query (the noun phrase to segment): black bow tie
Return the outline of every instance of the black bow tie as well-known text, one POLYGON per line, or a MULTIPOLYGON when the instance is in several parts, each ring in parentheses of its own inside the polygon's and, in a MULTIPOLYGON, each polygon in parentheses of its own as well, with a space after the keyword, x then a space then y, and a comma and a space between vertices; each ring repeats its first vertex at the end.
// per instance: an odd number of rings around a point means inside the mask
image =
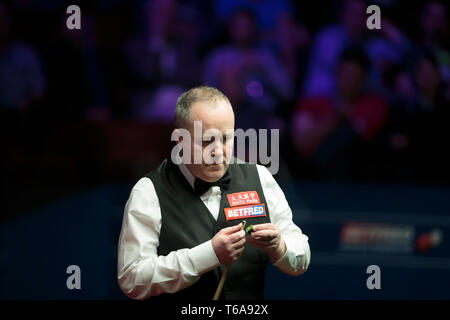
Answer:
POLYGON ((194 190, 197 195, 201 195, 205 193, 210 188, 214 186, 219 186, 223 191, 223 189, 228 190, 231 179, 228 171, 226 171, 226 173, 218 180, 214 182, 207 182, 203 180, 196 178, 194 184, 194 190))

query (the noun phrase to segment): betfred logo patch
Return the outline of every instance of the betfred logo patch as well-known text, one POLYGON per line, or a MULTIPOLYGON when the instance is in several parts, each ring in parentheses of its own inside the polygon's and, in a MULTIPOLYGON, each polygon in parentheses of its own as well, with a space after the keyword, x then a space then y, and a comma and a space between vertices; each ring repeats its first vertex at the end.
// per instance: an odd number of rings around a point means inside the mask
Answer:
POLYGON ((266 216, 265 205, 263 204, 259 204, 255 205, 245 206, 238 207, 224 208, 226 220, 229 221, 229 220, 253 218, 259 217, 266 216))
POLYGON ((237 206, 241 206, 255 204, 259 204, 260 200, 258 195, 256 191, 247 191, 245 192, 241 192, 229 194, 227 196, 228 201, 231 207, 237 206))

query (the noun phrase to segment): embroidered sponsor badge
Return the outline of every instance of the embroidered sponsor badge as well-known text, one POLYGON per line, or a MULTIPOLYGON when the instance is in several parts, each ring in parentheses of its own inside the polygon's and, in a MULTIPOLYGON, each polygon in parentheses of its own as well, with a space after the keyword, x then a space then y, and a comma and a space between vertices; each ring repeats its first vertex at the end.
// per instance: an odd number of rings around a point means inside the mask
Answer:
POLYGON ((256 191, 247 191, 245 192, 241 192, 229 194, 227 196, 228 201, 231 207, 237 206, 241 206, 255 204, 259 204, 260 200, 258 195, 256 191))
POLYGON ((224 208, 226 220, 228 221, 230 220, 252 218, 266 216, 265 205, 263 204, 258 204, 256 205, 242 206, 238 207, 224 208))

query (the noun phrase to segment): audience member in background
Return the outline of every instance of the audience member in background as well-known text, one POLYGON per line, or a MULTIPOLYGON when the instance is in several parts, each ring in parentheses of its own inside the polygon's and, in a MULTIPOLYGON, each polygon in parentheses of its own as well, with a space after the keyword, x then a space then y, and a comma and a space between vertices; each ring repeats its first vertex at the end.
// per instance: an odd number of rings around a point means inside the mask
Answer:
POLYGON ((371 87, 380 91, 384 89, 383 84, 383 80, 385 72, 394 65, 398 64, 405 60, 413 47, 411 42, 401 30, 385 17, 381 17, 381 29, 376 29, 368 31, 370 34, 370 38, 366 40, 365 51, 369 58, 372 64, 369 76, 371 87))
POLYGON ((399 95, 405 98, 405 92, 407 98, 399 101, 404 103, 391 108, 389 129, 391 154, 393 161, 392 176, 408 180, 413 182, 442 183, 450 181, 449 166, 450 160, 447 149, 450 133, 450 104, 444 97, 441 77, 437 60, 431 52, 424 52, 416 59, 413 69, 412 79, 415 95, 410 94, 411 90, 404 88, 410 86, 405 74, 400 72, 396 78, 399 95))
POLYGON ((10 38, 10 17, 6 5, 0 4, 0 109, 4 112, 24 112, 43 96, 46 85, 46 79, 38 53, 28 44, 16 41, 10 38))
POLYGON ((215 14, 220 23, 227 22, 238 9, 246 8, 254 13, 256 26, 260 32, 263 39, 268 34, 269 34, 276 28, 278 15, 287 14, 293 12, 293 3, 289 0, 217 0, 213 2, 215 14))
POLYGON ((295 20, 292 14, 286 13, 282 13, 277 16, 275 29, 269 41, 270 46, 280 59, 288 73, 288 74, 296 87, 295 90, 300 89, 298 86, 302 80, 306 66, 307 59, 306 55, 310 39, 310 35, 304 25, 295 20))
POLYGON ((292 129, 292 139, 298 153, 305 163, 300 176, 310 173, 317 176, 327 177, 353 178, 366 177, 376 173, 367 169, 377 165, 371 162, 379 156, 373 154, 377 135, 385 123, 387 115, 387 103, 382 97, 365 89, 364 85, 369 65, 369 61, 362 50, 352 48, 343 52, 339 60, 335 77, 336 95, 321 95, 301 97, 298 102, 293 118, 292 129))
MULTIPOLYGON (((199 54, 199 25, 196 20, 200 20, 197 11, 192 7, 180 4, 175 0, 155 0, 145 2, 143 9, 143 22, 144 32, 133 37, 125 47, 125 55, 134 77, 134 86, 131 93, 132 114, 141 120, 143 114, 146 120, 152 120, 153 101, 157 98, 159 90, 179 92, 184 88, 199 84, 201 80, 202 63, 199 54)), ((168 107, 167 115, 173 114, 173 102, 168 107)))
POLYGON ((438 60, 441 76, 443 80, 448 82, 450 79, 450 54, 448 46, 450 45, 450 39, 447 10, 444 4, 440 1, 433 0, 427 2, 422 11, 422 14, 420 19, 421 33, 420 46, 424 49, 430 50, 435 55, 438 60))
POLYGON ((444 94, 447 100, 450 101, 450 33, 448 19, 448 13, 443 1, 431 0, 426 3, 422 11, 420 22, 421 29, 420 32, 421 40, 420 38, 419 48, 431 51, 437 59, 441 79, 445 88, 444 94))
POLYGON ((382 18, 382 30, 369 30, 366 25, 367 15, 366 11, 368 3, 362 0, 344 0, 339 10, 339 22, 325 27, 319 30, 313 39, 303 90, 305 95, 333 94, 334 87, 334 77, 340 54, 347 48, 351 47, 360 46, 372 62, 367 74, 369 84, 373 87, 379 86, 385 69, 391 64, 398 63, 408 51, 410 44, 408 40, 398 28, 386 18, 382 18))
POLYGON ((284 66, 271 51, 257 45, 258 36, 253 15, 249 10, 238 10, 231 17, 228 25, 229 43, 212 51, 207 59, 204 70, 204 83, 210 86, 220 88, 230 99, 235 108, 237 122, 236 128, 262 128, 279 127, 276 114, 278 108, 282 101, 290 98, 293 92, 293 84, 284 66))
POLYGON ((5 155, 0 163, 3 168, 2 161, 9 161, 9 148, 22 151, 29 148, 39 149, 39 146, 35 138, 37 129, 34 122, 35 114, 38 114, 47 85, 46 78, 42 65, 41 58, 37 51, 28 43, 16 40, 11 29, 11 24, 13 20, 12 13, 6 5, 0 2, 0 144, 5 155))
POLYGON ((366 19, 366 6, 363 0, 345 0, 342 5, 339 11, 339 22, 336 24, 325 26, 317 32, 313 39, 308 66, 308 68, 303 89, 305 95, 327 94, 332 94, 335 87, 334 83, 335 79, 334 77, 338 60, 341 53, 347 46, 363 43, 366 29, 365 23, 366 19))

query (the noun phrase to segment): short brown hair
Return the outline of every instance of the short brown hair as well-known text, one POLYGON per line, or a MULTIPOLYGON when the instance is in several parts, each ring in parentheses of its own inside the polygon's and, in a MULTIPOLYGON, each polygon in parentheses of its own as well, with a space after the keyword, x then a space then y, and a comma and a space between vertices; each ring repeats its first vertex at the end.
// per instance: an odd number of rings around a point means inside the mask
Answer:
POLYGON ((174 124, 175 128, 183 127, 186 122, 189 121, 191 113, 191 107, 194 103, 199 102, 203 102, 216 101, 222 99, 231 105, 229 99, 222 92, 215 88, 207 86, 199 86, 190 89, 179 96, 177 100, 175 109, 174 118, 174 124))

